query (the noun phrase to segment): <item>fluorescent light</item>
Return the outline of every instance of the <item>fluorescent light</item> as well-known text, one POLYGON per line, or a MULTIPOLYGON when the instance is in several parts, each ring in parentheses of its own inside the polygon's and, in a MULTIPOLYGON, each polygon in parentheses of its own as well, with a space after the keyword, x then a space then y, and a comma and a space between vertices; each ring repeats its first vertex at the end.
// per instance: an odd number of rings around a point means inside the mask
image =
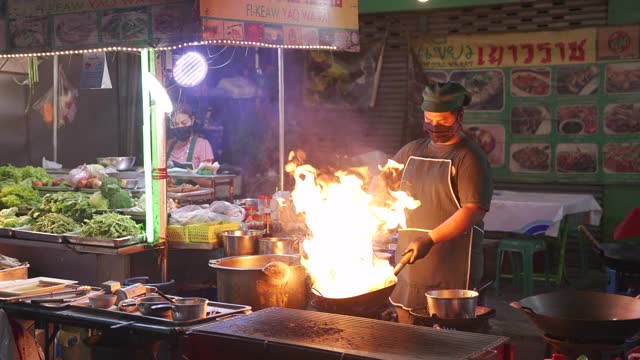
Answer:
POLYGON ((208 64, 205 58, 200 54, 196 52, 188 52, 180 57, 176 62, 173 69, 173 74, 174 78, 179 85, 185 87, 193 87, 203 81, 208 71, 208 64))

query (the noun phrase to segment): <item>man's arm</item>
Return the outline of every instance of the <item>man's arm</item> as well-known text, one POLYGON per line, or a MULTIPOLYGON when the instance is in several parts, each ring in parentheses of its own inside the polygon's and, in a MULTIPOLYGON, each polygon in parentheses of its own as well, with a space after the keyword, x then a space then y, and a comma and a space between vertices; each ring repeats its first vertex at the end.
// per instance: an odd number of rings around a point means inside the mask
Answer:
POLYGON ((465 204, 446 220, 432 231, 430 235, 435 244, 437 243, 451 240, 461 235, 468 230, 482 219, 487 212, 477 204, 465 204))

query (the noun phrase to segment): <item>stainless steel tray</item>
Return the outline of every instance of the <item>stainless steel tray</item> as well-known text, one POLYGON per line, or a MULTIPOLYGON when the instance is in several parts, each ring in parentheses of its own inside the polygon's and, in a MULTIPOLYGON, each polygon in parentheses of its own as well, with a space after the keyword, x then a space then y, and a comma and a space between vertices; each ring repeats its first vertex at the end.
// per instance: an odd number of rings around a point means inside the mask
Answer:
POLYGON ((123 237, 121 238, 90 238, 81 236, 79 232, 73 232, 71 233, 65 234, 66 239, 71 243, 75 244, 86 245, 90 245, 108 247, 116 248, 121 247, 127 246, 139 243, 144 239, 144 235, 123 237))
POLYGON ((61 234, 54 234, 37 232, 33 231, 31 226, 27 226, 25 227, 17 228, 13 230, 15 238, 27 240, 48 242, 59 243, 64 242, 65 235, 61 234))
POLYGON ((179 327, 192 326, 197 324, 204 323, 231 315, 236 314, 246 314, 251 312, 251 307, 246 305, 231 304, 208 301, 207 317, 200 319, 196 319, 188 321, 173 321, 171 317, 165 318, 145 316, 136 311, 131 313, 121 311, 115 306, 109 309, 92 308, 86 299, 71 304, 68 311, 90 314, 117 320, 134 322, 139 324, 156 325, 171 327, 179 327))
POLYGON ((0 237, 13 237, 15 228, 10 228, 0 227, 0 237))

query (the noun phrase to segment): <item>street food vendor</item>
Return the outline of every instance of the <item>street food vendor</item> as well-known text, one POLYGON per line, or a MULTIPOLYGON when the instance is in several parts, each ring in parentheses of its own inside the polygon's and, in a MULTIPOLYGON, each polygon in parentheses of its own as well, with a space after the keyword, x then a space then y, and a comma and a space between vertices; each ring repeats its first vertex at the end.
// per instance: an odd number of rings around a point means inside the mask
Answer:
POLYGON ((481 279, 483 266, 482 245, 484 232, 482 219, 489 209, 493 190, 491 169, 487 158, 482 150, 462 132, 464 107, 470 103, 472 97, 460 83, 448 82, 427 85, 424 90, 422 108, 424 115, 423 128, 427 136, 405 145, 394 157, 395 162, 405 164, 399 188, 421 202, 421 206, 407 214, 407 229, 400 232, 396 262, 400 261, 404 253, 413 252, 409 264, 398 276, 398 282, 390 298, 398 313, 398 322, 409 323, 409 310, 425 306, 425 292, 434 289, 465 289, 475 287, 481 279))
POLYGON ((178 110, 175 116, 171 121, 169 135, 171 138, 167 143, 167 150, 168 152, 167 159, 177 165, 185 165, 195 169, 205 167, 213 163, 214 159, 214 155, 210 144, 206 139, 194 134, 193 129, 195 118, 191 108, 187 105, 181 105, 178 110))

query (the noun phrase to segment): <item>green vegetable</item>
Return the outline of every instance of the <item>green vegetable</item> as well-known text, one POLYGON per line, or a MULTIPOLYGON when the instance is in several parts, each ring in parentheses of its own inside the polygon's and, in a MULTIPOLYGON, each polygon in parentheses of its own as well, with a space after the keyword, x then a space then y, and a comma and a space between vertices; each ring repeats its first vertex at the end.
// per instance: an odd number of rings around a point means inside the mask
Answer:
POLYGON ((106 214, 97 215, 89 221, 86 221, 81 231, 81 235, 85 237, 98 238, 117 238, 131 236, 136 236, 142 234, 141 226, 136 223, 128 216, 121 215, 114 213, 104 213, 106 214))
POLYGON ((31 211, 29 215, 32 219, 36 220, 45 215, 51 213, 62 214, 78 222, 82 222, 86 219, 90 219, 93 215, 93 210, 89 202, 89 198, 86 194, 73 192, 59 192, 52 194, 48 194, 43 197, 42 202, 31 211))
POLYGON ((80 225, 76 222, 68 217, 60 214, 53 213, 49 213, 41 217, 32 225, 32 229, 37 232, 49 233, 54 234, 62 234, 74 231, 80 229, 80 225))
POLYGON ((100 190, 103 196, 104 197, 108 199, 116 194, 121 190, 120 185, 120 180, 119 180, 115 178, 106 178, 102 183, 100 190))
POLYGON ((124 190, 120 190, 109 198, 108 196, 109 208, 114 209, 126 209, 130 208, 134 206, 134 202, 130 195, 128 191, 124 190))
POLYGON ((31 218, 28 216, 23 216, 19 217, 15 214, 17 214, 18 208, 14 207, 13 208, 5 209, 0 211, 0 227, 10 228, 14 228, 28 225, 31 221, 31 218))
POLYGON ((17 168, 12 165, 8 165, 0 167, 0 188, 14 184, 21 184, 29 186, 35 181, 50 182, 54 179, 43 169, 44 168, 28 166, 21 168, 17 168))
POLYGON ((103 196, 101 192, 97 192, 93 194, 92 194, 89 199, 89 203, 93 209, 108 209, 109 207, 109 201, 103 196))
POLYGON ((15 184, 13 185, 8 185, 0 190, 0 208, 6 208, 26 206, 36 206, 40 201, 40 197, 37 191, 33 190, 30 185, 15 184))

